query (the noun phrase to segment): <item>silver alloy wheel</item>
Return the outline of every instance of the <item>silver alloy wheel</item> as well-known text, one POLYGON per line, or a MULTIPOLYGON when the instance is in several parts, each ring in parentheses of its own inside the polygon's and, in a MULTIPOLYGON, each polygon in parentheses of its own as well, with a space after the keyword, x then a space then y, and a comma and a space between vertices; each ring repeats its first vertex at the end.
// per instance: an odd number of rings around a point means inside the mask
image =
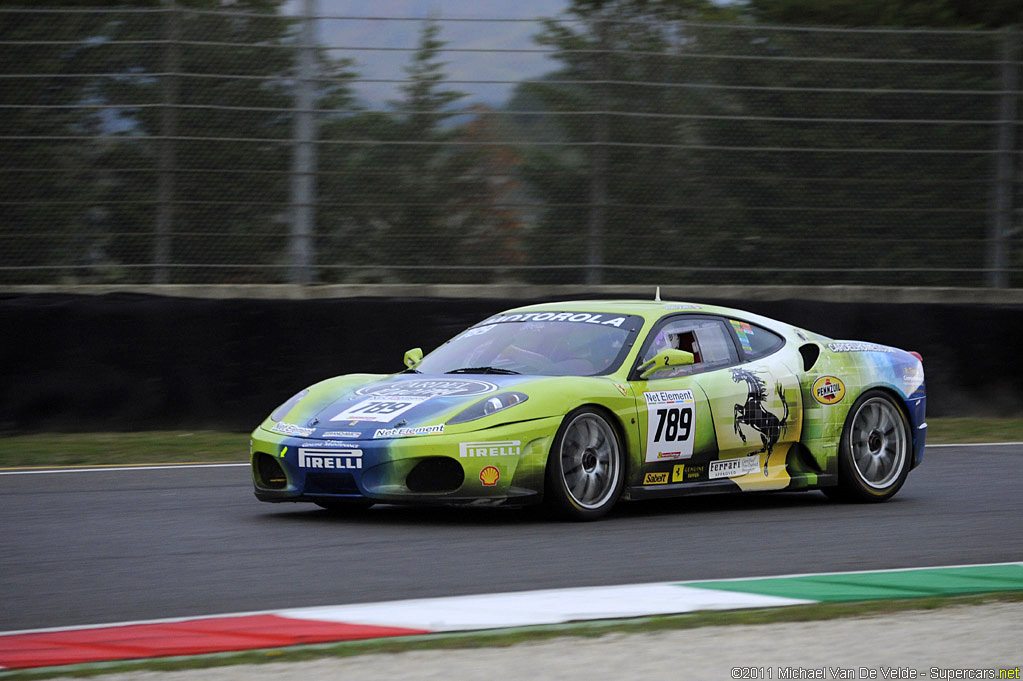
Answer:
POLYGON ((853 418, 849 444, 853 462, 859 477, 869 487, 880 490, 885 489, 898 480, 906 461, 908 445, 908 436, 904 419, 896 406, 886 399, 879 397, 872 397, 861 404, 853 418))
POLYGON ((593 413, 585 413, 577 416, 569 423, 565 430, 560 452, 562 477, 568 494, 576 504, 587 509, 601 508, 613 495, 621 474, 617 440, 611 426, 603 419, 593 413))

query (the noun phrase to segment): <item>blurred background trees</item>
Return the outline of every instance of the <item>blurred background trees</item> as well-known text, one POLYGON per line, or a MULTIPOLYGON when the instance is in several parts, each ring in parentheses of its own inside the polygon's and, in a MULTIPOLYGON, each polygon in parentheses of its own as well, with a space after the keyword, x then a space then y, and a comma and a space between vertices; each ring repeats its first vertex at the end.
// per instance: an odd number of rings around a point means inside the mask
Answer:
MULTIPOLYGON (((550 71, 521 79, 503 102, 479 102, 469 81, 449 83, 450 54, 442 17, 422 21, 389 97, 370 101, 360 89, 374 54, 320 46, 314 68, 318 159, 314 250, 317 282, 768 283, 985 284, 996 185, 1007 191, 1009 226, 1002 224, 1009 268, 1020 268, 1014 215, 1019 136, 1005 134, 1004 64, 1020 34, 991 32, 1023 22, 1019 2, 779 0, 726 4, 700 0, 573 0, 557 6, 558 16, 537 21, 532 43, 509 51, 549 50, 550 71), (954 31, 834 31, 826 27, 940 28, 954 31)), ((285 14, 283 0, 62 2, 63 12, 2 1, 0 9, 0 244, 0 279, 8 283, 73 282, 280 282, 287 278, 290 167, 300 18, 285 14)))

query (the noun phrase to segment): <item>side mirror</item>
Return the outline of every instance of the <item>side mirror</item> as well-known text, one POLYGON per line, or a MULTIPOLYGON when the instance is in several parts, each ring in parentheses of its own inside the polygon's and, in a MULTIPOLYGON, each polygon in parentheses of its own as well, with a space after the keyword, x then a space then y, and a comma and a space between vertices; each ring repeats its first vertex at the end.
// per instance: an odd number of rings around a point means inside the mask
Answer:
POLYGON ((651 358, 639 366, 640 374, 640 378, 644 380, 655 373, 668 367, 683 366, 695 364, 695 358, 693 353, 671 348, 667 348, 660 351, 651 358))
POLYGON ((404 365, 409 369, 413 369, 420 364, 424 356, 423 350, 420 348, 414 348, 407 351, 404 356, 404 365))

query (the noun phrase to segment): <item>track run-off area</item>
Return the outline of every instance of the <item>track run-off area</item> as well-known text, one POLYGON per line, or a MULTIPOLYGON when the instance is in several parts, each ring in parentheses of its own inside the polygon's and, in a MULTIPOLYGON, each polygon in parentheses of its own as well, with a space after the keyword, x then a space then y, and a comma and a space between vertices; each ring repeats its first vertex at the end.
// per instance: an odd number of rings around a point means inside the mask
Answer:
POLYGON ((836 505, 817 492, 703 496, 664 501, 621 504, 607 519, 593 523, 552 523, 533 510, 380 506, 349 516, 335 516, 310 505, 259 503, 254 498, 246 465, 90 469, 86 471, 0 471, 0 583, 5 605, 0 611, 0 631, 483 593, 683 580, 704 580, 784 574, 1006 562, 1023 560, 1023 444, 930 447, 923 463, 892 502, 872 505, 836 505))

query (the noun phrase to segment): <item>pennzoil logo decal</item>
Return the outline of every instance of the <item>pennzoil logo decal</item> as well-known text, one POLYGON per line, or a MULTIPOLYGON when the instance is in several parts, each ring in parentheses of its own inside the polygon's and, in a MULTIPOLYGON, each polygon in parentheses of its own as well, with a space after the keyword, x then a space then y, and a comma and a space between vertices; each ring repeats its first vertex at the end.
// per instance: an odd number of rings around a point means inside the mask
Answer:
POLYGON ((667 484, 669 481, 669 474, 666 470, 665 472, 651 472, 645 474, 643 482, 644 485, 652 485, 667 484))
POLYGON ((496 485, 500 478, 500 472, 498 468, 494 466, 488 465, 482 469, 479 475, 479 478, 483 486, 488 487, 492 487, 496 485))
POLYGON ((844 384, 839 378, 832 376, 821 376, 814 381, 811 391, 814 398, 819 403, 828 405, 840 402, 844 397, 846 393, 846 389, 844 384))

